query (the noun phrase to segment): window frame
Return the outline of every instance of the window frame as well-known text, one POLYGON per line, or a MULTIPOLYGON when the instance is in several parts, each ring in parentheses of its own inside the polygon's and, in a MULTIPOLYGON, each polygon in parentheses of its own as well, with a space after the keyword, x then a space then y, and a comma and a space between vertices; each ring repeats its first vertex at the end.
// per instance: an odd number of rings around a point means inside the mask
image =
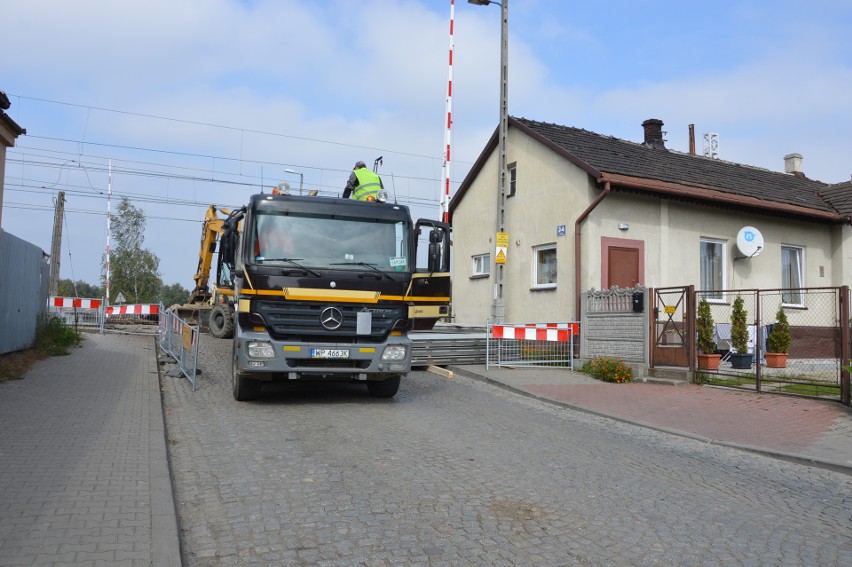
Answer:
POLYGON ((727 263, 727 241, 722 239, 707 237, 700 237, 699 248, 699 285, 700 291, 719 291, 719 295, 702 294, 702 297, 706 298, 709 303, 724 303, 728 300, 726 299, 727 263), (711 287, 705 290, 705 276, 703 272, 705 262, 703 248, 705 244, 709 244, 718 245, 721 252, 721 262, 720 287, 711 287))
POLYGON ((471 256, 472 264, 472 273, 471 278, 485 278, 490 277, 490 272, 491 264, 490 253, 486 253, 484 254, 479 254, 471 256), (477 268, 478 259, 483 267, 484 265, 484 270, 477 268))
POLYGON ((511 197, 515 196, 517 188, 517 163, 513 162, 507 166, 507 196, 511 197))
MULTIPOLYGON (((804 246, 781 244, 781 289, 800 289, 805 287, 804 279, 805 275, 804 270, 805 250, 804 246), (785 278, 788 270, 785 264, 785 251, 796 251, 798 267, 797 272, 798 281, 799 286, 794 286, 789 282, 785 283, 785 278)), ((805 293, 800 292, 796 292, 797 298, 791 293, 786 293, 782 292, 782 306, 787 307, 805 307, 804 300, 805 293), (790 301, 790 299, 798 299, 798 301, 790 301)))
POLYGON ((532 271, 532 290, 543 290, 556 289, 558 284, 558 263, 556 263, 557 255, 557 243, 549 243, 532 247, 533 254, 532 271), (553 250, 555 267, 553 282, 543 283, 539 283, 540 258, 539 253, 553 250))

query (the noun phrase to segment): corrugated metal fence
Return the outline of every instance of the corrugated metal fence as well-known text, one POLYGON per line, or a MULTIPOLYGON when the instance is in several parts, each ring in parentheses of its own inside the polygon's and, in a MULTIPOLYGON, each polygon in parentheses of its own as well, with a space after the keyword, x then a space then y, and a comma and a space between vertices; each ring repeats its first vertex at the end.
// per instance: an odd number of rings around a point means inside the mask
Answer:
POLYGON ((34 346, 39 316, 45 312, 47 303, 49 276, 49 266, 45 259, 42 249, 0 229, 0 354, 26 349, 34 346))

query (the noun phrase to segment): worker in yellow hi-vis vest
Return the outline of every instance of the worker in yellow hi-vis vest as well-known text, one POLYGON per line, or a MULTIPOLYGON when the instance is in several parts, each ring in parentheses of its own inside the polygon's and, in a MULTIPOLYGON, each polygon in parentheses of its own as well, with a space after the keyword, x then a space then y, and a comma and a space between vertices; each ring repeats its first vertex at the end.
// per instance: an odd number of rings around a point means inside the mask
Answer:
POLYGON ((378 174, 368 169, 363 161, 357 161, 344 189, 343 198, 352 198, 358 200, 375 200, 379 191, 383 189, 383 184, 378 174))

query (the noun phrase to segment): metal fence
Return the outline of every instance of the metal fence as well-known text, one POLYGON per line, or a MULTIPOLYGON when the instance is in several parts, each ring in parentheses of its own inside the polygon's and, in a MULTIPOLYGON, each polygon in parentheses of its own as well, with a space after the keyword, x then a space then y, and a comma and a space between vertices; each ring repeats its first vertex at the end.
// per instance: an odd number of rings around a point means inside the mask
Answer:
POLYGON ((51 316, 61 319, 68 325, 78 330, 87 330, 100 332, 101 334, 114 332, 126 334, 157 335, 158 312, 162 310, 161 305, 149 304, 141 304, 106 306, 100 298, 86 298, 51 296, 48 302, 48 311, 51 316))
POLYGON ((18 351, 32 347, 35 343, 39 317, 45 314, 46 299, 48 295, 49 265, 41 248, 0 229, 0 354, 18 351))
POLYGON ((488 321, 486 335, 486 368, 494 367, 563 367, 574 370, 574 337, 579 334, 580 323, 576 322, 560 323, 507 323, 493 324, 488 321))
POLYGON ((721 359, 718 370, 697 368, 696 381, 758 391, 835 399, 848 403, 849 376, 843 369, 843 364, 849 364, 849 318, 843 295, 848 296, 848 288, 820 288, 718 291, 696 291, 697 300, 707 299, 714 324, 713 339, 721 359), (767 340, 775 323, 780 308, 788 319, 791 341, 787 361, 783 367, 774 367, 767 357, 767 340), (744 353, 737 351, 732 331, 733 306, 739 297, 742 301, 742 306, 746 314, 747 345, 744 353))
POLYGON ((195 391, 198 362, 198 355, 200 331, 198 326, 191 326, 181 319, 172 311, 165 311, 160 304, 158 330, 158 342, 160 349, 176 361, 181 373, 192 383, 192 390, 195 391))
POLYGON ((48 313, 53 317, 61 319, 65 324, 78 330, 82 327, 102 332, 103 328, 104 312, 102 301, 98 299, 54 296, 50 296, 48 302, 48 313))

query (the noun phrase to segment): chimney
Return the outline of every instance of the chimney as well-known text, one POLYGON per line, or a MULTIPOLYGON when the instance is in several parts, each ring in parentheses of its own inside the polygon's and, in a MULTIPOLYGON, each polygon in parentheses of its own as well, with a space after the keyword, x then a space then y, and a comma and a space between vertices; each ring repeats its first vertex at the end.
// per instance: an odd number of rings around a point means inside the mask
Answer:
POLYGON ((661 120, 652 118, 644 121, 642 125, 644 129, 644 144, 655 149, 665 149, 665 143, 663 138, 662 129, 663 123, 661 120))
POLYGON ((688 128, 689 144, 689 155, 696 155, 695 134, 695 128, 694 124, 689 124, 688 128))
POLYGON ((791 173, 798 177, 805 177, 802 166, 803 156, 797 153, 792 153, 784 156, 785 168, 785 173, 791 173))

